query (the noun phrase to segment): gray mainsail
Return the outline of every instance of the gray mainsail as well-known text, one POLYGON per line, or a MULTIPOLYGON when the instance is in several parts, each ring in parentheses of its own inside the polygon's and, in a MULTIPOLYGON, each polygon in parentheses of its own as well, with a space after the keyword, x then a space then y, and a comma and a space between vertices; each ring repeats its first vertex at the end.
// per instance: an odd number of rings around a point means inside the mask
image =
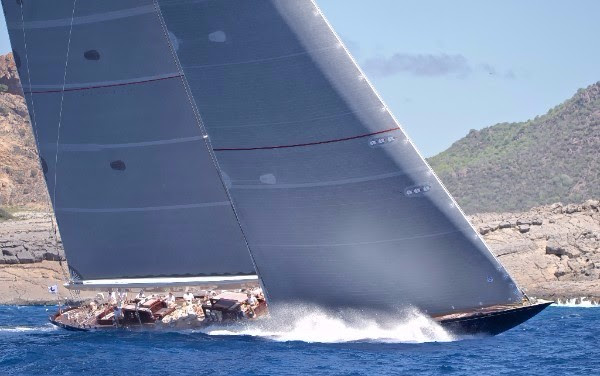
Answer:
POLYGON ((163 29, 155 1, 147 0, 91 1, 84 0, 2 0, 14 53, 39 150, 45 177, 70 267, 77 277, 85 280, 148 277, 241 276, 255 273, 242 233, 214 162, 170 46, 169 35, 163 29))
POLYGON ((352 59, 315 4, 309 0, 157 0, 173 46, 213 147, 270 303, 302 301, 333 307, 364 307, 392 309, 409 303, 433 314, 520 301, 523 296, 511 278, 494 257, 402 130, 352 59))

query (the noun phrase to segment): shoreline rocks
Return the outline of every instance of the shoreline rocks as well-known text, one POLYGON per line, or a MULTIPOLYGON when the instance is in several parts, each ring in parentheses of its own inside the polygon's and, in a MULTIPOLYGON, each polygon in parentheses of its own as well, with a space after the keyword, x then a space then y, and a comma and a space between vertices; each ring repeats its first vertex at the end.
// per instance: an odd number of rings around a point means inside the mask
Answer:
POLYGON ((26 211, 14 213, 15 219, 0 222, 0 265, 5 264, 11 265, 37 263, 45 260, 50 261, 64 261, 65 257, 59 234, 54 235, 53 224, 54 217, 49 213, 30 211, 26 211))
POLYGON ((63 286, 66 267, 66 263, 60 263, 56 261, 44 261, 34 263, 6 265, 6 264, 0 265, 0 304, 21 305, 55 305, 59 303, 83 301, 94 296, 94 293, 88 292, 82 292, 78 295, 69 291, 63 286), (48 292, 48 286, 58 285, 58 295, 53 295, 48 292))
POLYGON ((521 287, 530 295, 553 300, 559 299, 563 300, 587 297, 596 301, 600 298, 600 200, 588 200, 580 205, 571 204, 565 205, 558 203, 534 208, 528 211, 519 213, 483 213, 470 216, 470 220, 479 231, 492 251, 521 287))
MULTIPOLYGON (((506 268, 523 290, 530 296, 564 302, 569 300, 586 298, 590 302, 600 302, 600 200, 589 200, 579 205, 563 205, 559 203, 535 208, 521 213, 483 213, 470 216, 470 220, 483 236, 493 253, 506 268)), ((66 268, 60 236, 55 237, 53 229, 53 216, 48 212, 25 211, 14 213, 15 219, 0 222, 0 304, 42 304, 55 302, 55 298, 47 293, 47 286, 64 282, 64 274, 60 268, 66 268)), ((64 298, 69 298, 69 293, 63 288, 64 298)))

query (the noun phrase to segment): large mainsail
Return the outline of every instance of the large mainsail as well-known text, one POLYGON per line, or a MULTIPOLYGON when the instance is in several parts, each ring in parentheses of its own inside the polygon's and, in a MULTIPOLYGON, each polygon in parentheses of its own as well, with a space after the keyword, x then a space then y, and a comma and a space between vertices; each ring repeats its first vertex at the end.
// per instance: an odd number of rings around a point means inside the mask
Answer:
POLYGON ((179 282, 192 283, 195 276, 224 276, 228 278, 254 274, 254 269, 241 231, 199 122, 171 47, 169 36, 163 28, 156 3, 150 0, 91 1, 87 0, 2 0, 15 58, 23 86, 49 192, 56 215, 68 261, 74 275, 84 280, 137 278, 144 277, 168 277, 153 280, 167 284, 178 282, 173 277, 186 277, 179 282))
POLYGON ((206 128, 262 281, 271 303, 302 301, 333 307, 365 307, 391 309, 410 303, 432 314, 521 301, 522 295, 502 266, 498 263, 400 127, 352 59, 315 4, 309 0, 158 0, 162 17, 199 113, 206 128))

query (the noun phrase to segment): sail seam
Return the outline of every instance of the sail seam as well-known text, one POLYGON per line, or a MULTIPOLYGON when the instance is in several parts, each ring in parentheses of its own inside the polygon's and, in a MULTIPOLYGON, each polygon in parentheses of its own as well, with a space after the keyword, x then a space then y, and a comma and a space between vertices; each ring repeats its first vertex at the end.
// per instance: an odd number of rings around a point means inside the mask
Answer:
MULTIPOLYGON (((110 149, 132 148, 143 147, 148 147, 192 142, 201 141, 203 137, 197 136, 188 137, 172 139, 138 142, 132 143, 110 144, 63 144, 59 145, 60 151, 67 152, 95 152, 110 149)), ((44 144, 45 148, 49 149, 55 147, 55 145, 49 144, 44 144)))
POLYGON ((306 122, 313 122, 321 120, 325 120, 339 118, 358 114, 372 110, 380 109, 380 106, 371 106, 359 110, 342 112, 335 114, 303 119, 288 121, 267 122, 257 123, 247 123, 239 125, 227 125, 223 126, 221 125, 217 128, 222 129, 230 129, 241 128, 245 129, 255 127, 261 127, 275 125, 283 125, 296 124, 306 122))
POLYGON ((427 235, 411 236, 398 238, 383 240, 371 241, 367 241, 348 243, 331 243, 309 244, 257 244, 258 246, 265 247, 281 247, 304 248, 327 247, 341 247, 354 246, 369 245, 391 243, 405 241, 410 240, 441 237, 461 232, 464 228, 459 228, 459 229, 450 231, 446 231, 428 234, 427 235))
POLYGON ((258 147, 240 148, 216 148, 212 150, 216 151, 241 151, 264 150, 291 148, 318 145, 340 142, 363 138, 376 135, 399 130, 398 128, 391 128, 385 130, 364 134, 348 137, 328 140, 306 143, 285 145, 267 146, 258 147))
POLYGON ((163 210, 191 209, 221 206, 230 205, 230 201, 223 201, 221 202, 204 203, 194 204, 175 205, 163 206, 142 207, 120 208, 57 208, 57 211, 65 212, 84 213, 107 213, 130 212, 156 211, 163 210))
MULTIPOLYGON (((56 19, 46 20, 30 21, 26 23, 23 23, 23 27, 27 29, 45 29, 69 26, 72 22, 73 25, 78 25, 102 22, 143 15, 153 12, 153 7, 147 5, 138 7, 108 12, 94 15, 75 17, 74 20, 67 19, 56 19)), ((9 22, 6 27, 9 29, 14 29, 19 28, 14 24, 9 22)))
POLYGON ((29 91, 25 92, 25 94, 38 94, 59 93, 75 91, 91 90, 96 89, 115 87, 133 85, 141 84, 159 81, 170 79, 179 78, 182 76, 178 74, 169 76, 137 81, 125 82, 103 85, 98 85, 83 87, 68 88, 62 89, 51 90, 29 91))
POLYGON ((314 53, 322 52, 335 49, 335 47, 326 47, 324 48, 317 49, 310 51, 306 51, 298 53, 271 57, 261 59, 257 59, 235 62, 231 62, 219 64, 193 65, 185 66, 185 68, 190 69, 197 69, 216 68, 220 67, 240 65, 253 64, 287 59, 300 56, 310 55, 314 53))

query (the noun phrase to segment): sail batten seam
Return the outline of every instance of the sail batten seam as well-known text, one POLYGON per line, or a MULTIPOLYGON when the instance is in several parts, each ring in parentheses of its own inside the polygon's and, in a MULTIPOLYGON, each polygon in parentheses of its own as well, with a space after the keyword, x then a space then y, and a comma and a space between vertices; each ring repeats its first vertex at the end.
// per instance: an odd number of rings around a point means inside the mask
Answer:
POLYGON ((310 146, 317 145, 333 143, 358 139, 375 135, 400 130, 396 127, 380 131, 354 136, 342 138, 320 141, 306 143, 285 145, 267 146, 258 147, 238 148, 214 148, 213 151, 241 151, 264 150, 290 148, 310 146))
POLYGON ((127 212, 135 212, 152 211, 167 210, 188 209, 210 207, 221 206, 225 206, 230 205, 230 201, 221 201, 223 202, 204 203, 194 204, 178 205, 158 206, 142 207, 120 208, 58 208, 55 210, 64 212, 85 213, 104 213, 127 212))
POLYGON ((176 75, 171 75, 142 80, 133 81, 117 82, 109 84, 101 85, 97 85, 81 87, 74 87, 62 89, 45 90, 31 91, 25 91, 24 94, 45 94, 67 92, 76 91, 80 91, 98 89, 114 87, 133 85, 142 84, 176 78, 182 78, 181 74, 174 74, 176 75))
MULTIPOLYGON (((200 136, 193 136, 191 137, 186 137, 171 139, 137 142, 131 143, 109 144, 84 144, 86 143, 78 144, 59 144, 59 150, 65 152, 95 152, 107 149, 111 149, 132 148, 165 145, 201 141, 204 139, 200 136)), ((45 144, 45 149, 53 149, 57 146, 50 144, 45 144)))

